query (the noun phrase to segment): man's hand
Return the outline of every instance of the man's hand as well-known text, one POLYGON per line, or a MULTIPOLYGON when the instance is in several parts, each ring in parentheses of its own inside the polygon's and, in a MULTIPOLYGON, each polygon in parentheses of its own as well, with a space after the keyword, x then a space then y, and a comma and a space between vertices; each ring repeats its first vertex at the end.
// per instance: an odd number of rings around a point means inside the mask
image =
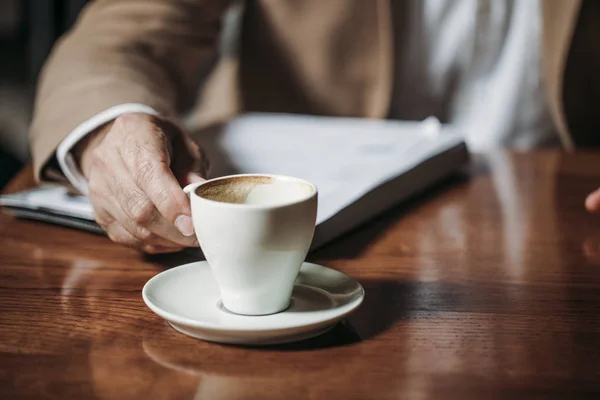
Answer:
POLYGON ((129 114, 121 116, 89 137, 75 151, 84 175, 88 180, 89 196, 93 207, 96 220, 113 241, 151 253, 175 252, 185 247, 198 246, 192 224, 189 200, 181 186, 202 179, 197 173, 205 174, 206 162, 197 145, 176 127, 155 117, 144 114, 129 114))

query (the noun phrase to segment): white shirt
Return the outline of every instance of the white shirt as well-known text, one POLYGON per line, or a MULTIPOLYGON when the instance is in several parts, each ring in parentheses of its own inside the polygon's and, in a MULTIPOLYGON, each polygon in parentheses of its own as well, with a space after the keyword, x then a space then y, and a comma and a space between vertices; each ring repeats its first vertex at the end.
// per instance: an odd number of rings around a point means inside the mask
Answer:
MULTIPOLYGON (((471 151, 483 151, 500 146, 505 146, 526 149, 558 142, 550 116, 542 83, 541 66, 541 17, 539 0, 411 0, 407 2, 390 1, 395 13, 406 13, 403 24, 395 24, 396 29, 409 29, 403 33, 397 32, 395 37, 405 39, 396 41, 395 55, 396 63, 390 118, 409 120, 419 120, 433 115, 443 122, 452 124, 465 134, 465 139, 471 151), (407 7, 400 10, 395 7, 407 7)), ((123 114, 137 112, 157 114, 155 110, 143 104, 122 104, 101 112, 75 128, 57 148, 57 159, 62 171, 72 184, 83 193, 87 193, 87 182, 80 172, 71 154, 73 146, 92 130, 123 114)))

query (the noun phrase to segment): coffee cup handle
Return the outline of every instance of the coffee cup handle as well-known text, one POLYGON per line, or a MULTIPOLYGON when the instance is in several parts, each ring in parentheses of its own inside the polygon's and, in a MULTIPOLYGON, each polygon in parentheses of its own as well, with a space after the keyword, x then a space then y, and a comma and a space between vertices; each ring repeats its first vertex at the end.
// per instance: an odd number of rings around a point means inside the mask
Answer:
POLYGON ((188 197, 191 197, 191 195, 198 187, 204 183, 206 182, 204 181, 200 182, 197 182, 189 184, 183 188, 184 194, 185 192, 188 197))

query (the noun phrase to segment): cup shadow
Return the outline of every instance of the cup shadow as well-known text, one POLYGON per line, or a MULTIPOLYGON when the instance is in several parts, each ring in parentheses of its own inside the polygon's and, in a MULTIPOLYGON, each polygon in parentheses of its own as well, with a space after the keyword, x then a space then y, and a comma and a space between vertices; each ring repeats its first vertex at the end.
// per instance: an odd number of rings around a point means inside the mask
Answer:
POLYGON ((358 309, 330 331, 318 337, 300 342, 281 345, 260 347, 260 349, 270 351, 307 351, 333 347, 350 346, 376 338, 391 329, 396 323, 413 318, 417 303, 423 301, 425 305, 435 309, 437 305, 428 303, 430 297, 441 296, 444 309, 461 308, 463 300, 454 295, 456 287, 452 286, 433 284, 424 284, 418 281, 404 281, 380 279, 363 279, 359 281, 365 290, 365 299, 358 309))
POLYGON ((419 282, 410 282, 380 279, 364 279, 360 281, 365 291, 365 297, 362 305, 353 314, 348 317, 349 323, 351 323, 357 335, 363 340, 370 340, 380 335, 390 329, 396 322, 410 318, 411 312, 409 305, 411 298, 413 298, 419 282))
POLYGON ((390 329, 396 322, 410 318, 409 302, 419 288, 419 282, 403 282, 390 280, 372 279, 360 280, 365 292, 365 298, 362 304, 355 312, 335 326, 329 331, 317 337, 303 341, 279 345, 261 346, 234 346, 269 351, 308 351, 329 348, 355 345, 363 341, 372 339, 390 329))

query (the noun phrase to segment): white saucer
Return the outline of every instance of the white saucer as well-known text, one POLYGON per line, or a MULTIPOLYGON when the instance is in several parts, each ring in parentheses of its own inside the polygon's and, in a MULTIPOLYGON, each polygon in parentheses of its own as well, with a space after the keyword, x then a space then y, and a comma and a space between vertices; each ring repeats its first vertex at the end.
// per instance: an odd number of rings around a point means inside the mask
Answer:
POLYGON ((308 339, 324 333, 359 306, 364 299, 364 290, 359 283, 341 272, 311 263, 303 263, 292 296, 292 303, 287 310, 276 314, 264 316, 245 316, 233 314, 221 307, 219 290, 207 262, 203 261, 179 266, 165 271, 151 278, 143 288, 142 295, 145 303, 154 313, 168 321, 173 328, 180 332, 193 337, 209 341, 233 344, 258 345, 279 344, 308 339))

